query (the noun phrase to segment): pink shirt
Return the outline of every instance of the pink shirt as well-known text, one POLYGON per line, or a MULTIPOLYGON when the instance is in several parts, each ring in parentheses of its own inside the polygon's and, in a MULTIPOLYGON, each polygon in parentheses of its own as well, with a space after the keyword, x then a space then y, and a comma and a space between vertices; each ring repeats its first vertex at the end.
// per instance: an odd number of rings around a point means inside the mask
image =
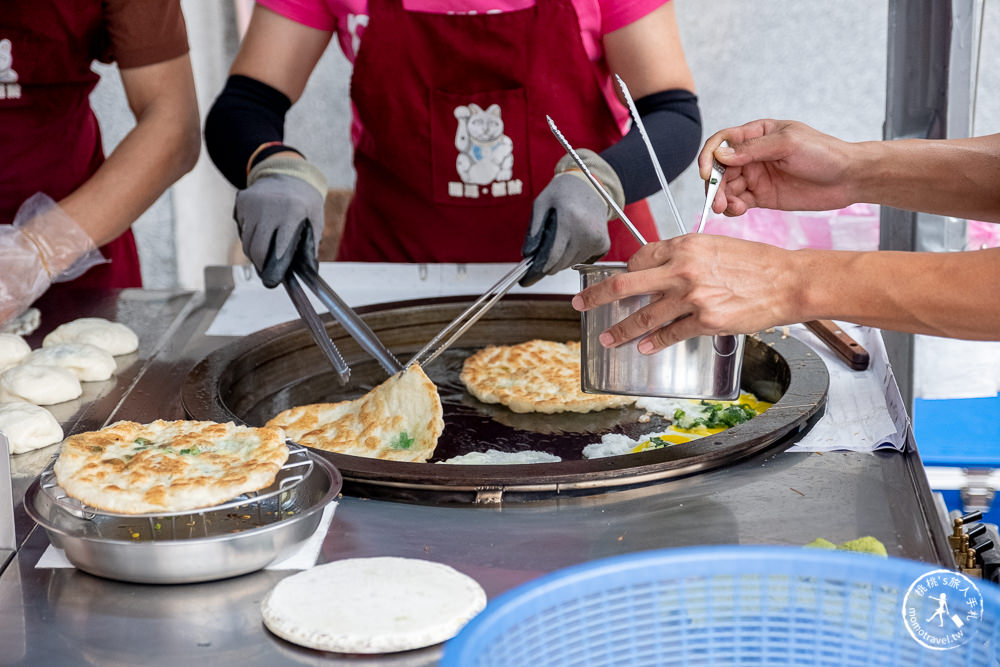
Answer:
MULTIPOLYGON (((582 42, 587 54, 601 77, 604 94, 623 132, 628 120, 628 111, 618 101, 614 86, 603 65, 602 38, 604 34, 621 28, 645 16, 669 0, 571 0, 579 20, 582 42)), ((340 46, 348 59, 353 63, 367 22, 367 0, 257 0, 257 3, 303 25, 320 30, 336 32, 340 46)), ((534 6, 534 0, 401 0, 406 10, 444 14, 499 13, 524 9, 534 6)))

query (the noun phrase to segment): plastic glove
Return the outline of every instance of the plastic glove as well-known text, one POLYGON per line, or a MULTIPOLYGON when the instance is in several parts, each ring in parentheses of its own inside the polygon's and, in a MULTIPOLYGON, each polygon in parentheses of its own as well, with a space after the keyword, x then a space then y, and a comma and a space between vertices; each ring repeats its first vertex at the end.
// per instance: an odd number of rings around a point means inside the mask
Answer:
MULTIPOLYGON (((522 248, 522 256, 534 258, 532 264, 520 282, 522 286, 531 285, 547 274, 551 275, 579 263, 592 263, 607 253, 610 248, 610 240, 607 223, 615 214, 568 155, 563 157, 556 166, 556 175, 534 201, 531 223, 522 248)), ((624 194, 620 180, 611 166, 597 154, 587 149, 577 151, 590 170, 620 206, 624 206, 624 194)))
POLYGON ((304 160, 295 158, 275 157, 263 160, 250 171, 247 188, 237 193, 235 215, 244 251, 253 263, 265 286, 271 288, 279 284, 287 273, 297 251, 301 250, 302 259, 316 267, 318 244, 324 225, 324 200, 327 189, 325 179, 319 169, 304 160))
POLYGON ((107 262, 87 233, 48 196, 43 193, 36 193, 22 204, 16 214, 12 225, 0 225, 0 324, 4 324, 20 314, 48 289, 51 283, 68 281, 76 278, 95 265, 107 262))

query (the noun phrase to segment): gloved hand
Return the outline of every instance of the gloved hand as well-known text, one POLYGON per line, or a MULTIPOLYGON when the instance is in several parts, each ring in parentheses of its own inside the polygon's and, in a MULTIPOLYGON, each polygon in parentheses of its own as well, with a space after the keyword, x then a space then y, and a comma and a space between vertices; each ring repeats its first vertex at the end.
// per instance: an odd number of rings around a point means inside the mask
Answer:
MULTIPOLYGON (((610 239, 606 222, 616 215, 567 154, 556 165, 556 175, 534 201, 531 223, 522 248, 522 256, 534 258, 530 268, 520 282, 523 287, 539 281, 546 273, 550 275, 579 263, 592 263, 607 253, 610 248, 610 239)), ((579 148, 578 152, 592 173, 620 206, 624 207, 624 192, 619 178, 613 168, 594 151, 579 148)))
POLYGON ((0 225, 0 326, 19 315, 47 290, 51 283, 68 281, 76 278, 93 266, 107 261, 101 254, 88 234, 47 195, 37 193, 24 202, 18 210, 12 225, 0 225))
POLYGON ((282 157, 271 157, 262 161, 251 170, 247 180, 248 186, 236 194, 235 216, 244 251, 256 268, 264 285, 271 288, 279 284, 287 273, 294 257, 301 248, 302 259, 316 266, 318 247, 324 224, 324 201, 327 189, 325 178, 318 168, 302 159, 282 157))

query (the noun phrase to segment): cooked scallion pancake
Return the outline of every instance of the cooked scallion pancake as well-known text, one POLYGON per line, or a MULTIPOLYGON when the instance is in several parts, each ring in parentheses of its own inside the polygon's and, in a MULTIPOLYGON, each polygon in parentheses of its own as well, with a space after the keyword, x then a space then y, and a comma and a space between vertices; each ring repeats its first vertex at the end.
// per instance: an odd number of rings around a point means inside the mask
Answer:
POLYGON ((398 373, 360 398, 349 401, 303 405, 283 411, 266 423, 284 429, 289 438, 301 445, 349 455, 405 462, 423 462, 431 457, 444 427, 442 405, 435 385, 417 364, 398 373))
POLYGON ((605 394, 584 393, 581 388, 580 343, 575 341, 565 343, 543 340, 532 340, 515 345, 487 346, 466 359, 460 377, 469 392, 483 403, 499 403, 518 413, 555 413, 570 412, 583 413, 627 406, 636 402, 634 397, 605 394))
POLYGON ((173 512, 212 506, 270 485, 288 456, 284 433, 279 428, 256 428, 204 421, 158 421, 149 424, 121 421, 100 430, 73 435, 65 440, 54 470, 59 484, 67 494, 94 508, 121 513, 173 512))

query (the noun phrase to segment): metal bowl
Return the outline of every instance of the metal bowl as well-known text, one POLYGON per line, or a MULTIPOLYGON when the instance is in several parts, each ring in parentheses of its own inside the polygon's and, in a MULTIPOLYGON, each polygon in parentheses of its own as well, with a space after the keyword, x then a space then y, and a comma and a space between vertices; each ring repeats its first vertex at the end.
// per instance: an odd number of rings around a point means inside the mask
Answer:
MULTIPOLYGON (((582 313, 581 341, 581 377, 583 392, 647 396, 721 400, 733 400, 739 396, 745 336, 719 335, 690 338, 652 355, 640 354, 634 341, 615 348, 604 348, 597 339, 602 332, 651 303, 652 296, 640 295, 621 299, 582 313)), ((573 266, 580 272, 581 290, 596 284, 627 271, 625 263, 573 266)))
POLYGON ((68 560, 79 569, 98 576, 136 583, 171 584, 211 581, 253 572, 289 555, 317 529, 324 508, 341 492, 342 480, 339 471, 330 462, 310 454, 313 460, 312 470, 303 480, 289 490, 254 503, 237 507, 207 508, 182 515, 158 517, 146 516, 130 519, 117 515, 68 511, 41 489, 39 478, 26 491, 24 503, 28 515, 45 529, 53 545, 64 550, 68 560))

